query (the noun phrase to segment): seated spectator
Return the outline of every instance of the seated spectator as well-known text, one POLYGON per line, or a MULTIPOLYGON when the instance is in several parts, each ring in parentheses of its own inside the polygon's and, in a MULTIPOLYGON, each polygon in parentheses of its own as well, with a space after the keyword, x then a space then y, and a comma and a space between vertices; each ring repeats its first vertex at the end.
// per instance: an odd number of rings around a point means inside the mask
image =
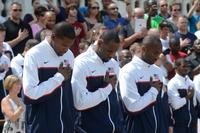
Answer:
POLYGON ((14 75, 10 75, 5 79, 4 84, 4 88, 9 92, 7 96, 2 99, 1 104, 1 108, 5 118, 4 128, 3 129, 3 133, 25 133, 25 106, 21 98, 18 97, 18 95, 22 86, 21 79, 18 77, 14 75))

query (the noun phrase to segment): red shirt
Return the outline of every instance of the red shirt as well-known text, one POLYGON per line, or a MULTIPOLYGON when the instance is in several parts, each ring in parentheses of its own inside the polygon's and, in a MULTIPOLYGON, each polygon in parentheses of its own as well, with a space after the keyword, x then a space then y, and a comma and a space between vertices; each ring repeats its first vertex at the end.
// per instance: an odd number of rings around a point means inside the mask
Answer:
POLYGON ((79 45, 80 41, 81 43, 81 39, 83 39, 86 35, 85 30, 84 32, 83 24, 80 22, 76 21, 76 22, 71 25, 73 25, 75 29, 80 29, 80 31, 81 29, 80 34, 77 35, 74 41, 74 43, 71 47, 70 49, 73 53, 75 57, 79 55, 80 54, 79 51, 79 47, 78 49, 79 45))
POLYGON ((180 51, 176 54, 178 55, 172 55, 174 54, 170 53, 170 58, 172 62, 176 62, 174 61, 180 58, 184 58, 187 57, 187 54, 183 52, 180 52, 180 51))

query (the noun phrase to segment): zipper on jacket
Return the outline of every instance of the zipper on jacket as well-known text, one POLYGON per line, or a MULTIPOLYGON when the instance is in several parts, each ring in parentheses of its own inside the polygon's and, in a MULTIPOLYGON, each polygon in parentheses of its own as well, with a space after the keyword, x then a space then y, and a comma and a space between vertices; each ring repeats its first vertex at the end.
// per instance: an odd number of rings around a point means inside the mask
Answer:
POLYGON ((153 105, 153 113, 155 120, 155 133, 157 133, 157 120, 155 112, 155 107, 153 105))
POLYGON ((188 127, 190 127, 191 119, 193 118, 191 118, 190 105, 190 103, 191 105, 190 100, 188 100, 188 105, 189 117, 188 127))
POLYGON ((62 118, 62 112, 63 108, 62 101, 63 93, 63 89, 61 85, 61 89, 59 90, 61 90, 60 101, 60 115, 61 129, 61 133, 65 132, 64 131, 64 128, 62 118))
POLYGON ((109 97, 107 98, 108 104, 108 116, 113 128, 113 129, 112 133, 116 132, 115 131, 115 126, 111 118, 110 111, 111 110, 109 97))

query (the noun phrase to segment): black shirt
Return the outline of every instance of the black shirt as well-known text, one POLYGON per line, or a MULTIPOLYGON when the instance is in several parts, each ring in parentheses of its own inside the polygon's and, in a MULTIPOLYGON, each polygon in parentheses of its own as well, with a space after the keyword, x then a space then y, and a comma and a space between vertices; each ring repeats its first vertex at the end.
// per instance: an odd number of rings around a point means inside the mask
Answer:
POLYGON ((8 20, 4 22, 4 26, 6 27, 6 34, 5 41, 10 41, 16 38, 17 38, 19 30, 21 29, 23 31, 25 29, 27 29, 29 32, 29 36, 25 39, 20 42, 15 46, 11 49, 13 49, 13 52, 15 56, 19 53, 22 53, 24 50, 25 44, 27 41, 28 40, 33 38, 32 35, 32 31, 30 25, 25 23, 22 21, 21 20, 19 24, 18 24, 13 21, 9 18, 8 20))

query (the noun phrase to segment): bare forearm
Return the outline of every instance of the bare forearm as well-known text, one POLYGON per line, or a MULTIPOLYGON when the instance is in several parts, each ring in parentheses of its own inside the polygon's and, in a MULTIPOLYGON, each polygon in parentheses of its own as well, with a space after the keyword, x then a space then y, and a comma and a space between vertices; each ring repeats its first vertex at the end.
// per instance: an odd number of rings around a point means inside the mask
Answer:
POLYGON ((11 48, 15 47, 18 43, 22 41, 19 37, 16 38, 10 41, 7 41, 7 42, 11 47, 11 48))
POLYGON ((138 38, 136 37, 138 36, 134 34, 132 35, 131 36, 124 39, 122 39, 123 47, 124 48, 126 48, 130 46, 131 44, 132 46, 132 43, 136 41, 138 38))

